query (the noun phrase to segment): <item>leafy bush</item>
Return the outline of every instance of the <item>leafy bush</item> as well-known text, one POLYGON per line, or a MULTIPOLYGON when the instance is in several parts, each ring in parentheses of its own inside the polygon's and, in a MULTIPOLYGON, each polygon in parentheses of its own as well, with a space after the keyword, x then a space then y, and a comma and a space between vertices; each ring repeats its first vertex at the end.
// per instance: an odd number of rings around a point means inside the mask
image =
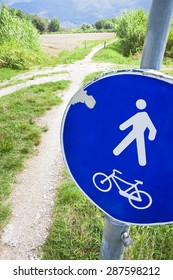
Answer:
POLYGON ((123 12, 122 16, 121 16, 117 19, 116 26, 116 32, 117 34, 121 39, 120 43, 123 55, 128 56, 131 54, 134 54, 141 51, 143 47, 145 37, 148 18, 148 15, 142 10, 141 9, 127 12, 123 12))
POLYGON ((114 30, 116 25, 116 18, 108 18, 110 19, 100 20, 96 21, 95 26, 96 29, 99 30, 105 29, 106 30, 114 30))
POLYGON ((165 56, 168 57, 173 58, 173 21, 172 21, 170 29, 167 43, 166 47, 165 56))
POLYGON ((48 28, 49 32, 58 32, 60 28, 60 23, 58 19, 56 18, 52 18, 49 24, 48 28))
POLYGON ((88 31, 92 29, 92 26, 90 25, 91 24, 83 23, 81 27, 82 31, 88 31))
POLYGON ((17 17, 9 12, 3 4, 0 13, 0 67, 10 67, 18 69, 26 69, 41 57, 41 51, 39 39, 39 35, 37 31, 32 24, 24 19, 17 18, 17 17))
POLYGON ((34 17, 33 15, 32 23, 37 30, 42 34, 48 30, 48 20, 42 17, 35 15, 34 17))

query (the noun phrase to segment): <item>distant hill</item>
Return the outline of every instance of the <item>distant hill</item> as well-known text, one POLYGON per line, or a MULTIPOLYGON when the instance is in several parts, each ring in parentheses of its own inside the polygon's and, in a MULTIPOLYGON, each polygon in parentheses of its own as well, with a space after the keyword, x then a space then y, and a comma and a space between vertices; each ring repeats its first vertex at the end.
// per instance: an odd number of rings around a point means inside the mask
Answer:
POLYGON ((98 20, 108 18, 115 17, 120 14, 124 10, 135 9, 140 8, 144 8, 145 10, 149 10, 151 6, 152 0, 144 0, 146 1, 140 0, 44 0, 40 1, 36 0, 6 0, 8 7, 13 8, 11 7, 18 9, 19 7, 22 11, 41 15, 49 19, 56 16, 60 20, 61 24, 66 23, 79 26, 83 23, 90 23, 90 24, 94 23, 98 20))

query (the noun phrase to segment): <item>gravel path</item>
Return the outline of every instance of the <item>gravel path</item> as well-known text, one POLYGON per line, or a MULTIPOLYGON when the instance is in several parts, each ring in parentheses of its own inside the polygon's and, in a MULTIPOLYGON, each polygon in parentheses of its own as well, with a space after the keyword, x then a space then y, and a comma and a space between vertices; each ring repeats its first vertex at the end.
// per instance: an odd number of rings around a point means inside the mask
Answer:
POLYGON ((18 76, 21 80, 32 77, 35 75, 46 74, 63 71, 68 71, 68 73, 36 78, 36 79, 24 82, 17 85, 5 88, 0 90, 0 97, 14 92, 19 89, 26 87, 30 85, 44 83, 50 81, 55 81, 63 79, 70 79, 72 82, 69 89, 61 94, 64 102, 59 106, 52 109, 43 117, 38 119, 38 124, 45 125, 49 128, 47 132, 43 134, 42 140, 37 150, 37 155, 25 161, 25 170, 17 176, 17 182, 14 186, 11 196, 9 200, 12 206, 12 216, 11 220, 1 233, 0 246, 0 260, 19 260, 38 259, 37 252, 37 247, 43 244, 48 234, 51 223, 51 218, 53 205, 53 201, 58 182, 60 181, 60 173, 63 163, 60 146, 60 125, 64 111, 69 101, 73 95, 81 86, 84 77, 89 74, 98 71, 109 71, 114 65, 101 63, 93 63, 91 60, 92 56, 102 47, 97 47, 83 60, 70 65, 63 65, 38 71, 35 70, 27 74, 18 76))

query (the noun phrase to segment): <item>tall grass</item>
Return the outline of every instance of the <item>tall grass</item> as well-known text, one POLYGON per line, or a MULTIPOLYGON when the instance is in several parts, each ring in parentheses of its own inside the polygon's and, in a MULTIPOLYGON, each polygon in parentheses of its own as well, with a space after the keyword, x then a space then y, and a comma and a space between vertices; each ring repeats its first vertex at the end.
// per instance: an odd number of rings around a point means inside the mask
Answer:
POLYGON ((6 5, 2 5, 0 13, 0 67, 9 67, 17 69, 26 69, 30 66, 42 59, 42 53, 39 40, 39 35, 37 31, 32 24, 24 19, 20 19, 11 14, 5 6, 6 5))

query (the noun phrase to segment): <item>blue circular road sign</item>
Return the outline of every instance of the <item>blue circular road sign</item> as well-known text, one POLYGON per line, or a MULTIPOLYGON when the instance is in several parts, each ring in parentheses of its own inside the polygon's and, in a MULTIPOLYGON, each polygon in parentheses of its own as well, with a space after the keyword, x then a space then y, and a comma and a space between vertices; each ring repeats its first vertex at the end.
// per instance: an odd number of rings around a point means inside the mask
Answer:
POLYGON ((67 108, 63 119, 61 133, 61 140, 64 158, 68 168, 75 182, 91 201, 109 216, 117 220, 130 224, 152 225, 153 224, 165 224, 173 222, 173 91, 172 78, 161 73, 141 70, 125 70, 108 73, 97 79, 78 91, 71 100, 67 108))

